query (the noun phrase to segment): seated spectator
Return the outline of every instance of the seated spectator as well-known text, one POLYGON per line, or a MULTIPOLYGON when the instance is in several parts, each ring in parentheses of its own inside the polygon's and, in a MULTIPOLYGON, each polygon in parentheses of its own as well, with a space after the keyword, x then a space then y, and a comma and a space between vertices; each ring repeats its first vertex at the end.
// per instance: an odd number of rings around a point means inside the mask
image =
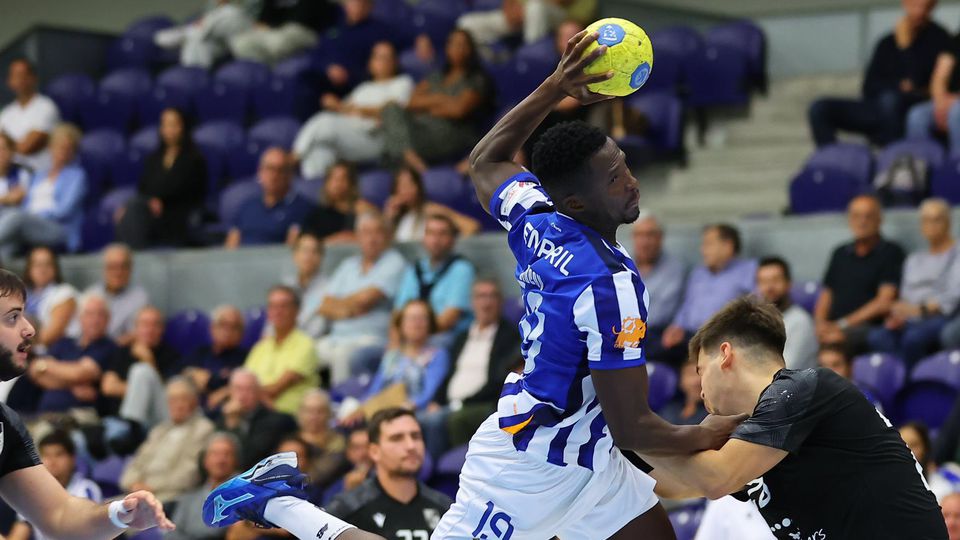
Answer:
POLYGON ((693 269, 687 279, 683 301, 672 322, 664 331, 660 342, 665 352, 662 359, 678 364, 686 359, 686 344, 692 335, 713 314, 730 301, 754 290, 756 273, 756 260, 739 258, 741 246, 739 230, 728 224, 714 224, 704 228, 702 236, 701 253, 703 264, 693 269))
POLYGON ((844 347, 834 344, 828 344, 820 347, 817 354, 817 359, 819 367, 830 369, 845 379, 852 379, 852 366, 853 360, 844 347))
POLYGON ((101 376, 118 347, 106 335, 110 313, 106 299, 94 294, 85 294, 80 303, 79 318, 80 334, 76 339, 65 337, 52 344, 47 351, 48 356, 41 356, 29 364, 28 373, 32 382, 43 390, 38 407, 38 413, 64 413, 76 407, 94 407, 100 394, 99 389, 101 376))
POLYGON ((261 63, 274 64, 292 55, 317 43, 317 32, 327 27, 335 20, 336 12, 332 4, 327 0, 266 0, 260 2, 261 6, 254 25, 248 30, 230 35, 228 40, 229 48, 235 58, 255 61, 261 63))
POLYGON ((464 30, 454 30, 447 39, 445 67, 440 71, 432 73, 417 85, 407 105, 391 104, 384 108, 381 114, 385 140, 384 155, 387 163, 396 166, 404 163, 421 173, 426 171, 429 164, 462 159, 479 139, 478 122, 490 111, 493 100, 492 82, 482 66, 472 38, 464 30))
POLYGON ((166 385, 166 397, 169 419, 158 424, 150 430, 146 440, 139 448, 121 476, 119 484, 125 492, 144 490, 153 492, 162 503, 170 502, 194 486, 199 482, 199 456, 207 440, 214 430, 213 423, 203 415, 199 405, 199 396, 196 389, 188 379, 174 376, 166 385))
POLYGON ((31 176, 29 167, 24 166, 14 162, 16 144, 10 136, 0 130, 0 213, 5 207, 17 208, 23 200, 29 187, 31 176))
POLYGON ((944 498, 941 502, 942 511, 948 531, 948 540, 960 540, 960 493, 954 493, 944 498))
POLYGON ((297 426, 292 416, 274 411, 265 407, 261 399, 261 389, 256 375, 244 368, 238 368, 231 374, 229 384, 229 396, 216 420, 216 429, 227 431, 236 436, 240 442, 241 456, 239 463, 241 470, 249 469, 261 459, 271 454, 285 434, 296 432, 297 426))
POLYGON ((780 257, 767 257, 760 260, 756 273, 757 292, 764 300, 775 305, 782 315, 786 331, 786 342, 783 353, 787 369, 796 370, 817 367, 817 340, 812 318, 804 309, 792 302, 790 294, 791 288, 791 272, 788 263, 780 257))
POLYGON ((138 250, 159 245, 168 246, 181 246, 188 243, 191 225, 199 225, 206 195, 207 179, 207 161, 194 144, 183 111, 169 107, 161 113, 159 131, 160 147, 146 158, 137 186, 137 195, 127 203, 119 213, 115 234, 119 240, 138 250))
POLYGON ((957 473, 960 472, 960 467, 953 463, 945 463, 943 467, 939 468, 933 459, 929 429, 922 422, 912 421, 906 423, 899 427, 901 437, 914 456, 923 471, 924 476, 931 490, 939 502, 951 493, 960 491, 960 478, 957 473))
POLYGON ((334 497, 342 493, 348 492, 358 487, 370 477, 373 464, 369 455, 369 435, 366 425, 358 424, 348 429, 346 437, 346 448, 344 456, 346 460, 345 467, 339 471, 339 477, 331 485, 324 494, 324 505, 328 505, 334 497))
POLYGON ((844 343, 852 356, 866 350, 868 334, 877 327, 890 312, 897 295, 904 255, 900 246, 881 237, 882 210, 879 201, 871 195, 860 195, 850 202, 848 208, 848 224, 853 236, 853 241, 837 247, 832 255, 823 280, 823 286, 814 311, 817 334, 820 344, 844 343))
POLYGON ((452 502, 447 496, 418 481, 418 475, 423 463, 425 452, 421 430, 412 412, 404 409, 394 408, 381 411, 374 415, 369 426, 369 454, 375 466, 376 475, 356 488, 337 497, 326 507, 329 513, 362 529, 389 538, 401 538, 397 531, 407 531, 414 538, 428 538, 452 502))
POLYGON ((584 25, 592 20, 596 12, 597 0, 504 0, 501 9, 488 11, 472 11, 460 16, 457 22, 458 27, 469 32, 480 45, 489 46, 515 35, 521 36, 524 43, 533 43, 545 37, 560 23, 566 19, 573 19, 584 25))
POLYGON ((343 16, 339 23, 327 30, 323 35, 320 43, 312 52, 313 65, 319 72, 319 80, 314 81, 314 86, 324 92, 332 92, 341 97, 367 77, 367 64, 375 44, 385 39, 393 39, 398 33, 391 24, 396 24, 396 21, 380 21, 372 16, 375 0, 343 0, 341 4, 343 11, 343 16))
POLYGON ((283 277, 282 283, 297 292, 301 299, 300 311, 297 316, 297 324, 298 328, 314 339, 321 337, 327 330, 327 322, 318 312, 326 292, 327 279, 321 272, 324 254, 324 243, 316 236, 307 232, 299 234, 293 245, 293 261, 296 273, 283 277))
POLYGON ((633 258, 642 278, 646 290, 650 297, 650 304, 656 307, 648 313, 646 336, 649 357, 654 358, 661 356, 660 340, 664 331, 673 320, 682 301, 687 271, 686 265, 678 258, 663 249, 664 232, 661 223, 651 212, 644 210, 633 226, 633 258))
POLYGON ((381 111, 389 102, 404 106, 408 103, 415 81, 408 75, 399 73, 397 54, 393 45, 387 41, 380 41, 374 47, 369 59, 368 68, 371 79, 358 85, 342 100, 333 93, 325 93, 321 101, 323 109, 308 120, 299 131, 293 147, 293 159, 300 164, 301 175, 307 179, 320 177, 340 159, 355 162, 371 162, 380 158, 384 147, 383 134, 379 129, 381 111))
POLYGON ((177 353, 162 341, 165 325, 163 314, 156 307, 148 306, 139 310, 134 327, 134 338, 130 345, 118 349, 111 359, 101 381, 101 392, 104 398, 101 416, 118 416, 147 430, 168 418, 165 390, 163 381, 174 374, 179 367, 179 359, 177 353))
POLYGON ((696 534, 695 540, 775 540, 770 528, 760 513, 756 504, 751 501, 741 501, 729 495, 715 500, 708 500, 696 534))
POLYGON ((917 363, 920 359, 938 349, 941 332, 947 324, 947 316, 953 314, 960 301, 960 263, 957 259, 957 249, 951 233, 949 203, 941 199, 927 199, 920 207, 920 230, 928 244, 928 248, 911 253, 904 264, 900 286, 900 299, 894 302, 882 326, 875 327, 868 335, 870 350, 897 353, 910 365, 917 363))
POLYGON ((206 409, 213 410, 220 406, 228 397, 228 381, 233 370, 242 366, 247 356, 247 352, 241 345, 243 337, 245 321, 242 312, 234 306, 224 305, 215 308, 211 314, 210 333, 210 345, 201 346, 186 356, 183 362, 183 375, 191 380, 204 400, 203 404, 206 409))
POLYGON ((261 155, 258 173, 258 180, 262 189, 262 194, 251 197, 241 205, 233 219, 225 243, 225 248, 234 249, 242 245, 282 243, 292 234, 291 229, 299 229, 300 225, 312 209, 312 205, 296 191, 291 189, 292 173, 288 153, 281 148, 273 147, 268 149, 261 155))
POLYGON ((405 260, 391 245, 389 228, 383 217, 377 214, 365 214, 358 217, 356 228, 360 253, 342 261, 332 275, 327 286, 327 296, 323 299, 318 313, 332 323, 329 334, 319 340, 316 347, 322 365, 330 368, 332 384, 339 384, 350 376, 350 361, 353 353, 363 348, 374 346, 385 346, 390 325, 391 309, 405 265, 405 260))
POLYGON ((16 160, 37 172, 50 168, 50 155, 48 151, 48 144, 51 133, 60 120, 60 115, 56 104, 48 97, 39 93, 37 89, 38 81, 36 71, 32 63, 23 57, 10 62, 7 83, 15 99, 0 110, 0 132, 7 134, 15 143, 16 160))
POLYGON ((483 421, 495 408, 504 380, 512 367, 508 360, 516 357, 520 340, 517 324, 501 318, 503 299, 498 283, 491 279, 479 279, 472 286, 471 304, 474 319, 467 329, 460 331, 454 338, 448 354, 454 363, 426 411, 420 414, 420 419, 428 451, 436 460, 448 449, 466 443, 483 421))
MULTIPOLYGON (((83 474, 77 471, 76 450, 75 444, 68 433, 61 431, 54 431, 41 439, 37 446, 42 463, 58 483, 65 488, 69 495, 89 500, 95 503, 100 503, 103 499, 100 487, 90 479, 85 478, 83 474)), ((7 540, 43 540, 47 538, 39 530, 35 530, 24 517, 18 515, 18 519, 7 536, 7 540)))
POLYGON ((936 76, 934 66, 943 63, 938 59, 950 46, 950 37, 946 30, 930 18, 937 0, 902 0, 903 15, 897 22, 893 32, 885 35, 875 47, 864 76, 861 99, 827 97, 818 99, 811 105, 808 114, 811 131, 816 145, 821 146, 837 142, 837 131, 842 130, 866 135, 874 143, 881 146, 897 140, 903 135, 905 114, 911 106, 927 98, 936 87, 936 76))
POLYGON ((355 242, 354 228, 357 216, 368 212, 380 212, 376 206, 361 198, 358 189, 358 180, 355 166, 346 162, 337 162, 327 171, 322 190, 321 198, 317 207, 313 208, 304 220, 301 231, 321 239, 326 243, 355 242))
POLYGON ((337 473, 342 470, 346 462, 344 455, 346 444, 344 436, 331 428, 332 415, 330 397, 328 393, 320 389, 311 389, 303 398, 298 410, 297 419, 299 427, 298 435, 310 448, 311 462, 302 464, 308 473, 313 484, 324 486, 331 482, 337 473))
POLYGON ((240 454, 239 440, 231 434, 223 432, 216 432, 208 440, 201 454, 203 485, 185 493, 176 499, 174 509, 169 517, 176 524, 176 530, 164 534, 165 540, 221 540, 225 538, 226 529, 208 527, 204 522, 202 516, 203 503, 214 488, 227 480, 236 473, 240 454))
POLYGON ((103 269, 102 280, 88 287, 83 294, 94 294, 104 297, 109 303, 111 317, 108 335, 123 346, 132 341, 132 333, 137 313, 150 302, 149 295, 144 287, 131 283, 134 260, 132 251, 125 244, 115 243, 107 246, 103 251, 103 269))
POLYGON ((64 246, 72 253, 80 248, 83 213, 82 203, 87 189, 85 172, 75 160, 81 135, 78 129, 68 123, 55 127, 50 137, 50 168, 41 171, 35 175, 21 207, 0 213, 0 260, 8 261, 23 245, 64 246))
POLYGON ((421 174, 412 168, 402 165, 395 174, 391 195, 387 200, 384 207, 384 214, 391 223, 395 232, 395 241, 402 243, 423 241, 428 215, 443 215, 453 222, 460 235, 469 236, 480 231, 480 223, 475 219, 460 213, 444 205, 427 200, 421 174))
POLYGON ((59 258, 54 251, 46 247, 35 247, 27 256, 24 280, 28 293, 25 312, 38 330, 33 343, 44 346, 49 346, 64 337, 76 310, 78 292, 73 286, 63 281, 59 258))
POLYGON ((665 405, 658 413, 664 420, 677 425, 692 425, 699 424, 708 414, 705 408, 702 397, 702 390, 696 362, 687 361, 681 367, 680 371, 679 388, 681 396, 665 405))
POLYGON ((443 214, 427 215, 422 243, 423 256, 408 266, 394 301, 394 309, 398 310, 412 300, 417 299, 428 302, 436 316, 436 338, 442 338, 435 344, 448 346, 454 333, 466 330, 471 319, 469 292, 475 278, 475 269, 472 263, 454 252, 458 234, 455 223, 443 214))
POLYGON ((168 49, 179 49, 180 65, 200 67, 208 70, 228 52, 227 42, 230 37, 248 30, 253 26, 252 17, 257 14, 248 12, 251 2, 244 3, 232 0, 216 0, 212 2, 206 2, 207 6, 203 14, 198 18, 185 24, 163 29, 154 34, 154 41, 158 46, 168 49))
POLYGON ((934 132, 947 134, 951 153, 960 149, 960 107, 956 107, 960 93, 960 68, 957 64, 957 59, 960 54, 960 38, 955 37, 940 47, 929 85, 929 91, 926 96, 932 99, 915 105, 910 109, 907 119, 907 135, 912 138, 927 138, 934 132))

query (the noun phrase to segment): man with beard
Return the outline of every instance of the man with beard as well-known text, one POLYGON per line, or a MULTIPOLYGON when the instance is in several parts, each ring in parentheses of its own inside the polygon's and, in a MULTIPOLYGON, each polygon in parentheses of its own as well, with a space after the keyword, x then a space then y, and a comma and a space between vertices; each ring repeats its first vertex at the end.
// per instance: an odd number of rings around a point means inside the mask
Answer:
POLYGON ((779 257, 762 258, 758 264, 756 276, 757 292, 764 300, 775 305, 782 315, 786 330, 786 342, 783 355, 788 369, 805 369, 817 366, 817 342, 812 317, 801 307, 793 303, 790 296, 791 284, 791 271, 786 261, 779 257))
MULTIPOLYGON (((60 539, 104 539, 118 537, 126 528, 145 529, 157 526, 166 531, 174 529, 174 524, 167 519, 160 504, 151 492, 137 491, 120 500, 103 505, 70 495, 41 463, 36 448, 18 414, 4 404, 0 405, 0 496, 47 538, 60 539)), ((27 290, 20 278, 11 272, 0 269, 0 380, 9 380, 26 372, 28 352, 36 330, 23 314, 27 290)))

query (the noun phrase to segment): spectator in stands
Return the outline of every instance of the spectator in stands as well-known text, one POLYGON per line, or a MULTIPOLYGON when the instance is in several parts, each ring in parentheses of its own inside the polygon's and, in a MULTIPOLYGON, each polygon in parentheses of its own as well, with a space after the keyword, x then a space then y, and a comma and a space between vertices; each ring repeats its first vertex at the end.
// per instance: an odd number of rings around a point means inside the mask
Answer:
POLYGON ((944 498, 941 502, 942 511, 947 528, 949 540, 960 540, 960 493, 954 493, 944 498))
POLYGON ((447 347, 455 333, 466 330, 472 317, 470 310, 470 289, 475 278, 475 269, 472 263, 454 252, 458 234, 458 230, 454 222, 443 214, 427 215, 422 245, 424 256, 408 266, 394 301, 394 309, 398 310, 412 300, 417 299, 427 301, 436 315, 436 334, 434 343, 447 347))
POLYGON ((941 331, 947 323, 947 316, 954 313, 960 300, 960 263, 957 259, 957 249, 951 233, 949 203, 941 199, 927 199, 920 207, 920 230, 928 244, 928 248, 911 253, 904 264, 900 286, 900 297, 892 306, 882 325, 875 328, 867 335, 871 350, 898 353, 910 366, 939 347, 941 331))
POLYGON ((783 353, 787 368, 796 370, 817 367, 817 340, 812 318, 804 309, 792 302, 790 294, 791 288, 791 272, 788 263, 778 256, 762 258, 758 264, 756 279, 758 294, 766 301, 775 305, 782 315, 786 329, 786 342, 783 353))
POLYGON ((346 462, 346 470, 328 489, 324 497, 325 506, 336 496, 341 493, 350 491, 356 488, 369 478, 373 465, 369 453, 370 440, 367 427, 362 424, 358 424, 348 429, 346 438, 347 442, 345 454, 346 462))
MULTIPOLYGON (((61 484, 71 496, 87 499, 99 504, 103 499, 100 487, 77 470, 76 453, 76 446, 68 433, 61 431, 54 431, 42 438, 37 445, 41 461, 54 478, 61 484)), ((6 537, 9 540, 43 540, 47 538, 38 530, 34 530, 24 517, 18 515, 18 519, 6 537)))
POLYGON ((163 380, 173 375, 180 365, 177 353, 162 341, 165 325, 162 312, 151 305, 141 309, 137 316, 134 329, 134 338, 130 345, 117 349, 101 381, 101 392, 104 396, 103 415, 113 415, 138 425, 132 429, 136 432, 140 428, 147 430, 168 418, 165 390, 163 380))
POLYGON ((733 226, 723 223, 706 226, 702 233, 701 253, 703 264, 693 269, 687 279, 683 301, 672 322, 663 333, 661 344, 665 351, 664 360, 680 363, 686 359, 686 343, 696 330, 714 313, 730 301, 754 290, 756 273, 756 261, 740 258, 741 242, 739 231, 733 226))
POLYGON ((708 500, 699 525, 694 540, 776 540, 761 514, 757 506, 753 501, 741 501, 729 495, 715 500, 708 500))
POLYGON ((313 65, 319 70, 320 76, 315 86, 323 92, 333 92, 340 97, 367 77, 367 65, 375 44, 385 39, 394 39, 397 33, 391 23, 396 25, 396 21, 380 21, 373 17, 374 0, 342 0, 343 16, 340 22, 325 33, 320 44, 312 52, 313 65))
POLYGON ((186 24, 160 30, 154 36, 154 42, 160 47, 180 50, 180 63, 185 66, 193 66, 208 69, 228 53, 227 41, 230 37, 248 30, 252 27, 254 13, 249 13, 249 7, 254 3, 229 0, 217 0, 208 3, 205 12, 198 18, 186 24))
POLYGON ((47 148, 51 132, 60 120, 58 108, 50 98, 39 93, 37 88, 38 82, 36 71, 32 63, 23 57, 10 62, 7 83, 8 87, 14 95, 14 100, 0 110, 0 132, 7 134, 15 143, 16 160, 28 166, 36 173, 50 167, 50 155, 47 148))
POLYGON ((64 246, 71 252, 78 250, 80 246, 83 215, 82 203, 87 189, 85 171, 74 161, 81 134, 77 128, 69 124, 63 124, 55 127, 50 136, 50 167, 35 174, 21 207, 0 213, 0 260, 8 261, 24 245, 64 246))
POLYGON ((117 348, 106 332, 110 316, 108 303, 103 297, 93 294, 85 294, 80 302, 79 318, 80 334, 76 339, 65 337, 52 344, 47 351, 48 356, 41 356, 29 364, 28 373, 32 383, 44 390, 37 411, 42 413, 65 412, 77 407, 94 407, 99 396, 100 378, 117 348))
POLYGON ((381 157, 384 147, 383 134, 379 129, 381 110, 391 102, 405 107, 409 100, 415 84, 409 75, 399 73, 397 54, 393 45, 387 41, 380 41, 373 48, 368 65, 371 79, 358 85, 343 100, 333 93, 324 94, 321 101, 323 109, 308 120, 299 131, 293 147, 293 157, 300 165, 301 175, 307 179, 320 177, 339 160, 348 160, 354 162, 372 162, 381 157))
POLYGON ((154 493, 159 500, 165 503, 173 500, 197 484, 199 480, 199 456, 207 440, 214 431, 213 423, 203 415, 199 405, 199 394, 190 380, 183 377, 174 377, 166 385, 166 397, 169 419, 152 428, 145 442, 139 448, 121 476, 119 484, 126 491, 148 490, 154 493))
POLYGON ((23 200, 29 187, 31 177, 29 168, 15 162, 14 158, 16 150, 16 144, 8 134, 0 131, 0 213, 6 207, 18 207, 23 200))
POLYGON ((311 47, 317 43, 318 37, 317 32, 327 27, 335 20, 336 12, 330 0, 263 0, 254 26, 248 30, 231 35, 228 42, 230 50, 235 58, 270 64, 276 63, 304 49, 311 47))
POLYGON ((417 85, 407 105, 391 104, 384 108, 381 115, 385 139, 385 160, 392 165, 406 164, 422 174, 430 164, 460 160, 479 139, 478 122, 490 111, 493 100, 492 82, 482 66, 472 38, 464 30, 453 30, 447 40, 445 65, 443 70, 432 73, 417 85))
POLYGON ((378 214, 363 214, 357 218, 356 230, 360 253, 341 262, 329 280, 327 287, 327 296, 323 299, 318 313, 331 322, 330 333, 316 342, 321 365, 330 367, 332 384, 338 384, 350 376, 350 361, 353 353, 363 348, 379 345, 384 347, 390 325, 391 309, 405 265, 405 260, 391 245, 389 228, 384 218, 378 214))
POLYGON ((234 435, 224 432, 216 432, 211 436, 203 450, 201 459, 204 479, 203 484, 195 489, 187 492, 176 499, 170 518, 176 525, 176 529, 164 535, 165 540, 222 540, 226 534, 226 529, 209 528, 203 521, 202 514, 203 503, 212 489, 224 482, 237 472, 240 453, 240 443, 234 435))
POLYGON ((950 46, 949 34, 930 17, 937 0, 902 0, 904 15, 897 23, 893 32, 885 36, 877 43, 864 76, 861 99, 835 98, 820 98, 811 105, 808 115, 813 137, 817 147, 836 142, 839 129, 863 134, 879 145, 890 143, 902 135, 905 114, 911 106, 927 98, 932 93, 936 96, 937 78, 934 65, 941 71, 942 61, 938 59, 950 46))
POLYGON ((346 462, 344 455, 346 441, 343 435, 331 428, 332 413, 330 395, 322 389, 315 388, 310 390, 302 399, 297 416, 299 428, 298 436, 310 446, 311 460, 309 464, 304 464, 313 484, 326 485, 338 471, 342 470, 346 462))
POLYGON ((817 359, 819 367, 830 369, 842 377, 848 379, 852 379, 852 368, 853 360, 844 347, 836 344, 827 344, 821 346, 817 354, 817 359))
POLYGON ((161 113, 159 131, 159 148, 146 158, 137 187, 137 195, 126 204, 117 216, 116 237, 136 250, 159 245, 170 246, 181 246, 188 243, 191 225, 199 224, 206 194, 207 178, 206 160, 194 144, 183 111, 168 107, 161 113))
POLYGON ((26 314, 38 329, 33 343, 44 346, 49 346, 64 337, 76 310, 78 292, 72 285, 64 282, 58 257, 52 249, 45 247, 36 247, 31 250, 27 257, 24 275, 24 282, 28 290, 28 301, 25 307, 26 314))
POLYGON ((475 219, 460 213, 444 205, 427 200, 422 178, 418 171, 408 166, 401 166, 395 174, 391 194, 384 206, 384 213, 393 225, 396 242, 422 242, 425 232, 427 216, 437 214, 445 216, 454 223, 460 235, 465 236, 473 235, 480 230, 480 223, 475 219))
POLYGON ((848 224, 853 236, 853 241, 837 247, 832 255, 823 280, 823 286, 814 311, 817 334, 820 344, 845 343, 852 356, 866 350, 868 335, 890 312, 896 298, 904 256, 900 246, 881 237, 882 210, 879 200, 870 195, 860 195, 850 202, 848 208, 848 224))
POLYGON ((319 206, 315 207, 306 217, 301 228, 301 232, 310 234, 328 243, 352 242, 356 240, 354 230, 357 216, 364 213, 380 211, 377 207, 360 197, 358 189, 358 181, 356 167, 352 164, 340 161, 331 166, 324 179, 323 189, 319 206))
POLYGON ((363 529, 388 538, 399 538, 398 531, 406 530, 414 538, 428 538, 452 502, 447 496, 418 481, 417 476, 423 464, 425 451, 421 430, 412 412, 398 407, 381 411, 374 415, 369 426, 370 456, 376 467, 376 477, 367 480, 355 489, 339 496, 326 508, 331 514, 363 529))
POLYGON ((205 397, 203 404, 208 410, 213 410, 220 406, 228 397, 228 381, 233 370, 242 366, 247 356, 247 351, 241 346, 245 323, 242 312, 233 305, 222 305, 212 310, 210 325, 210 344, 201 346, 187 355, 183 362, 183 375, 191 379, 201 396, 205 397))
POLYGON ((700 379, 697 369, 696 362, 687 361, 682 365, 680 370, 679 387, 681 394, 678 398, 668 402, 658 414, 670 423, 678 425, 690 425, 699 424, 708 414, 703 403, 700 379))
POLYGON ((960 107, 956 107, 960 93, 960 68, 957 64, 958 55, 960 55, 960 38, 955 37, 943 46, 938 56, 929 85, 928 101, 914 105, 910 110, 907 119, 907 135, 912 138, 927 138, 934 132, 944 133, 948 135, 950 150, 954 152, 960 149, 960 107))
POLYGON ((128 344, 133 338, 132 333, 137 313, 150 302, 148 292, 142 286, 131 283, 134 261, 132 252, 128 246, 116 242, 103 249, 103 276, 101 281, 92 285, 85 290, 85 294, 96 294, 108 300, 111 315, 108 335, 122 345, 128 344))
POLYGON ((468 31, 479 44, 489 46, 515 35, 522 36, 522 41, 528 44, 533 43, 545 37, 560 23, 566 19, 577 20, 581 25, 591 21, 596 11, 597 0, 504 0, 500 10, 470 12, 463 15, 457 21, 458 27, 468 31))
POLYGON ((297 427, 293 418, 286 414, 274 411, 265 407, 261 400, 261 389, 256 375, 243 367, 232 372, 229 383, 229 398, 221 409, 220 414, 216 421, 217 429, 227 431, 235 435, 240 442, 241 456, 239 468, 244 470, 251 467, 264 457, 270 455, 284 435, 296 431, 297 427))
POLYGON ((252 197, 241 205, 232 221, 225 243, 226 249, 234 249, 242 245, 282 243, 292 234, 290 229, 298 229, 313 206, 291 187, 293 177, 288 153, 281 148, 273 147, 268 149, 262 154, 258 171, 258 179, 263 193, 252 197))
POLYGON ((297 316, 297 327, 313 339, 321 337, 327 331, 327 322, 318 312, 319 308, 326 293, 327 278, 321 272, 324 254, 324 243, 315 235, 305 232, 298 235, 293 245, 293 256, 294 272, 285 276, 282 280, 283 284, 293 289, 300 296, 301 304, 300 310, 297 316))
POLYGON ((295 414, 302 399, 308 390, 319 385, 317 356, 313 340, 306 334, 297 328, 297 315, 300 308, 300 298, 294 290, 287 286, 276 285, 269 290, 267 298, 267 318, 272 328, 272 335, 265 336, 254 346, 243 366, 256 375, 261 385, 261 394, 277 411, 288 414, 295 414))
POLYGON ((658 219, 647 210, 643 210, 640 216, 633 226, 633 259, 642 277, 646 292, 650 295, 650 305, 656 307, 648 313, 646 336, 649 358, 661 357, 663 352, 660 342, 663 333, 673 320, 681 304, 687 272, 686 265, 678 258, 663 250, 664 231, 658 219))
POLYGON ((960 479, 957 475, 960 470, 956 463, 945 463, 943 467, 939 468, 934 460, 929 430, 923 422, 912 421, 906 423, 899 427, 899 432, 903 440, 915 457, 922 470, 930 489, 940 502, 951 493, 960 490, 960 479))

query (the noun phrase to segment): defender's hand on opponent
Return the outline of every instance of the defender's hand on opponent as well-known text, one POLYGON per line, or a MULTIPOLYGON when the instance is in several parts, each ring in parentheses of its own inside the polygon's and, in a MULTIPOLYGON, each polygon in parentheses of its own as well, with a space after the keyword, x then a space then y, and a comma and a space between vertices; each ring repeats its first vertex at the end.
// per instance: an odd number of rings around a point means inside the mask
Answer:
POLYGON ((718 450, 723 447, 732 433, 737 427, 741 423, 747 419, 750 415, 744 414, 725 416, 710 414, 700 424, 706 434, 704 449, 718 450))
POLYGON ((584 56, 584 52, 590 44, 597 40, 599 35, 597 32, 589 33, 585 30, 575 35, 568 41, 565 50, 556 70, 550 77, 553 82, 564 93, 577 99, 584 105, 610 99, 614 97, 595 93, 587 89, 587 85, 607 80, 613 76, 613 71, 598 74, 588 75, 584 73, 584 69, 599 57, 606 53, 607 46, 600 46, 588 55, 584 56))

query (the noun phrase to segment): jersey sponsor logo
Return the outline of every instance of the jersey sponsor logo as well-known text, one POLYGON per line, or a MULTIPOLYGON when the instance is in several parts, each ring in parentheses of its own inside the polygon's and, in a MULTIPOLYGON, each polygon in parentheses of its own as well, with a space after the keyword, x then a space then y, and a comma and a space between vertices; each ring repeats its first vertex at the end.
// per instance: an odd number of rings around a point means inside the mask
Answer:
POLYGON ((646 324, 641 318, 635 317, 625 317, 622 322, 621 329, 618 331, 615 327, 611 329, 612 333, 617 336, 614 347, 619 349, 632 348, 639 348, 641 341, 645 336, 646 330, 646 324))
POLYGON ((385 514, 378 512, 373 515, 373 519, 379 528, 383 528, 385 521, 386 517, 385 514))
POLYGON ((246 493, 232 499, 224 499, 221 495, 217 495, 214 501, 214 517, 211 524, 215 524, 229 517, 224 513, 227 509, 241 502, 254 498, 254 495, 250 493, 246 493))
POLYGON ((527 222, 524 227, 524 238, 526 247, 534 251, 536 257, 542 260, 546 260, 549 264, 557 269, 562 275, 566 276, 570 275, 567 267, 575 255, 562 245, 557 245, 549 239, 545 238, 541 238, 541 233, 531 223, 527 222))

